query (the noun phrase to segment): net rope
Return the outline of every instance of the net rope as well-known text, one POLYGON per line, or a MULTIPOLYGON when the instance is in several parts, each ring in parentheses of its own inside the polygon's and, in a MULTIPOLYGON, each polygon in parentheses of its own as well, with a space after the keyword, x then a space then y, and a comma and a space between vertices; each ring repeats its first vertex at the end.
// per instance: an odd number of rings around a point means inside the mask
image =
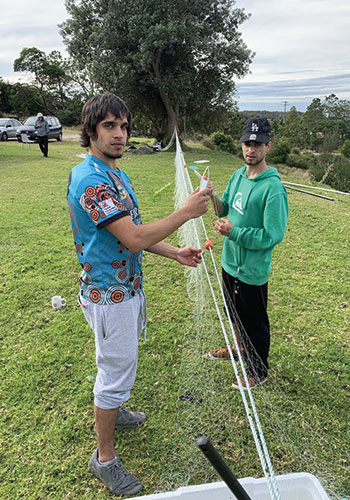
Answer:
POLYGON ((169 150, 172 146, 174 142, 176 133, 176 129, 174 129, 173 133, 170 139, 168 144, 163 149, 161 146, 161 142, 157 143, 154 147, 160 152, 165 152, 169 150))

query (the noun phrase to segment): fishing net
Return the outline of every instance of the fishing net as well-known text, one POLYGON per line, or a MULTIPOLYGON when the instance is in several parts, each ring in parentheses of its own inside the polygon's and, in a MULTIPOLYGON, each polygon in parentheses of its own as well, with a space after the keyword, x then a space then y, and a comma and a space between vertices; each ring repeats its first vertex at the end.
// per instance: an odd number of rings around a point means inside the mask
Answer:
MULTIPOLYGON (((342 430, 333 431, 330 417, 340 403, 329 395, 327 408, 315 418, 315 396, 308 392, 307 376, 313 377, 312 368, 300 360, 299 366, 282 366, 278 364, 270 368, 268 383, 249 393, 233 389, 232 382, 245 375, 245 369, 248 363, 256 378, 261 378, 261 361, 249 339, 232 303, 223 299, 224 291, 213 251, 209 249, 204 256, 204 263, 196 268, 186 268, 187 292, 193 303, 193 321, 183 340, 181 367, 178 374, 179 386, 176 423, 169 455, 163 465, 157 491, 173 490, 181 486, 216 481, 218 477, 196 448, 194 440, 206 433, 237 477, 266 477, 272 500, 280 498, 274 475, 295 472, 309 472, 319 479, 330 498, 335 500, 346 496, 346 490, 349 486, 349 456, 344 453, 342 430), (230 359, 225 361, 212 360, 208 354, 211 349, 230 345, 230 359), (302 394, 295 388, 299 373, 303 373, 304 385, 302 394), (238 360, 233 358, 234 349, 239 356, 238 360)), ((188 195, 193 189, 178 138, 175 163, 176 167, 175 208, 180 208, 188 195)), ((203 248, 207 235, 203 220, 199 218, 188 222, 179 229, 179 239, 181 246, 192 245, 203 248)))

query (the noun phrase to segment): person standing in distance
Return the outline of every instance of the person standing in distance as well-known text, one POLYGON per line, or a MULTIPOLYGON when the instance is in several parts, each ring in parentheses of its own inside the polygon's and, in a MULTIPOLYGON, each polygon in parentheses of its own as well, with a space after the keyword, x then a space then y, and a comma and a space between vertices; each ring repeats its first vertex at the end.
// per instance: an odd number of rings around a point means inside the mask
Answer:
POLYGON ((48 157, 48 141, 49 125, 47 121, 44 117, 42 113, 38 113, 37 115, 37 119, 34 126, 36 130, 36 134, 37 136, 40 149, 43 154, 44 157, 48 157))
POLYGON ((98 445, 89 462, 89 469, 116 495, 133 495, 142 489, 142 483, 123 467, 116 453, 114 442, 114 431, 137 426, 146 420, 145 413, 129 411, 122 406, 129 398, 136 376, 138 353, 138 342, 141 332, 146 326, 146 303, 143 288, 142 255, 144 250, 175 260, 180 264, 195 267, 202 261, 202 249, 192 247, 178 248, 162 241, 189 219, 200 216, 208 210, 210 188, 199 192, 199 188, 189 195, 183 207, 164 218, 148 224, 142 224, 137 198, 130 179, 117 165, 117 160, 121 158, 131 130, 131 115, 125 103, 112 93, 104 93, 89 99, 83 107, 81 141, 82 146, 89 148, 85 160, 72 169, 69 179, 67 196, 75 247, 82 270, 78 300, 86 319, 95 335, 96 360, 98 371, 94 388, 94 411, 98 445))
MULTIPOLYGON (((233 323, 235 318, 234 309, 237 313, 250 341, 256 352, 252 356, 245 347, 243 339, 237 338, 241 351, 245 358, 248 384, 252 388, 266 382, 268 374, 268 360, 270 344, 270 328, 267 310, 268 290, 268 281, 271 265, 272 250, 282 241, 285 233, 288 216, 288 201, 286 191, 275 168, 267 166, 265 158, 271 147, 270 135, 271 129, 268 120, 262 116, 246 120, 240 140, 245 164, 242 168, 234 172, 221 199, 216 196, 215 191, 210 194, 215 212, 221 218, 215 222, 215 228, 224 238, 221 264, 224 293, 233 323)), ((209 352, 209 356, 214 359, 229 359, 229 351, 227 347, 222 349, 215 349, 209 352)), ((236 348, 232 345, 232 355, 237 358, 236 348)), ((247 389, 244 378, 241 378, 243 388, 247 389)), ((233 384, 234 389, 239 387, 237 379, 233 384)), ((239 329, 235 326, 236 336, 239 329)), ((211 182, 208 187, 214 187, 211 182)))

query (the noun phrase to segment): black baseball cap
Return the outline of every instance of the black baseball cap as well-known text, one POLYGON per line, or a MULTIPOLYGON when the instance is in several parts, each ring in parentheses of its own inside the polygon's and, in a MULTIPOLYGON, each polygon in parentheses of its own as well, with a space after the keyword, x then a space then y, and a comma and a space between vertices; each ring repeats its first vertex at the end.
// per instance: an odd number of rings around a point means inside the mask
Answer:
POLYGON ((242 131, 242 135, 240 139, 240 143, 241 142, 251 141, 263 143, 267 144, 270 140, 270 135, 271 129, 270 125, 268 121, 265 117, 255 117, 247 120, 243 127, 242 131))

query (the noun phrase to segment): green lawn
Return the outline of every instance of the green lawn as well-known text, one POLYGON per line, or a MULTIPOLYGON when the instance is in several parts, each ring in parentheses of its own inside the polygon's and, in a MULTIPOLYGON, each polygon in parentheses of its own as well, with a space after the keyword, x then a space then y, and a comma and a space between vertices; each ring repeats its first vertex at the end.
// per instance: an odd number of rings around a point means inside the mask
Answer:
MULTIPOLYGON (((111 498, 110 494, 87 470, 87 462, 96 444, 92 409, 95 368, 93 337, 76 302, 80 269, 75 253, 66 203, 67 177, 82 151, 77 140, 49 142, 49 158, 43 158, 37 145, 26 145, 11 141, 0 143, 1 235, 0 293, 1 355, 0 409, 1 413, 0 498, 33 500, 62 499, 90 500, 111 498), (59 311, 51 309, 51 297, 57 294, 67 298, 67 307, 59 311)), ((345 496, 350 494, 349 426, 350 388, 349 287, 350 283, 349 234, 350 197, 338 195, 330 202, 289 191, 290 216, 285 240, 274 250, 269 292, 269 311, 272 328, 271 375, 268 384, 253 392, 276 473, 308 470, 318 475, 332 491, 337 490, 345 496)), ((211 306, 197 326, 182 268, 175 263, 146 253, 144 261, 145 289, 148 299, 148 341, 140 344, 139 372, 128 407, 145 411, 149 419, 143 427, 117 435, 117 448, 124 463, 143 483, 147 494, 175 485, 218 479, 196 449, 194 440, 202 430, 207 433, 238 477, 263 475, 238 392, 231 389, 232 371, 230 364, 206 364, 197 353, 224 342, 211 306), (199 392, 203 401, 193 402, 185 395, 199 392)), ((174 152, 151 155, 125 154, 119 165, 132 179, 139 201, 144 224, 172 212, 174 183, 174 152)), ((210 175, 219 194, 223 191, 233 170, 241 165, 241 160, 230 155, 208 150, 192 145, 185 154, 187 163, 202 159, 210 159, 210 175)), ((222 240, 213 232, 214 214, 211 210, 204 217, 209 236, 214 242, 215 259, 219 267, 222 240)), ((283 167, 284 180, 305 183, 305 174, 283 167)), ((169 241, 177 245, 177 236, 173 235, 169 241)))

